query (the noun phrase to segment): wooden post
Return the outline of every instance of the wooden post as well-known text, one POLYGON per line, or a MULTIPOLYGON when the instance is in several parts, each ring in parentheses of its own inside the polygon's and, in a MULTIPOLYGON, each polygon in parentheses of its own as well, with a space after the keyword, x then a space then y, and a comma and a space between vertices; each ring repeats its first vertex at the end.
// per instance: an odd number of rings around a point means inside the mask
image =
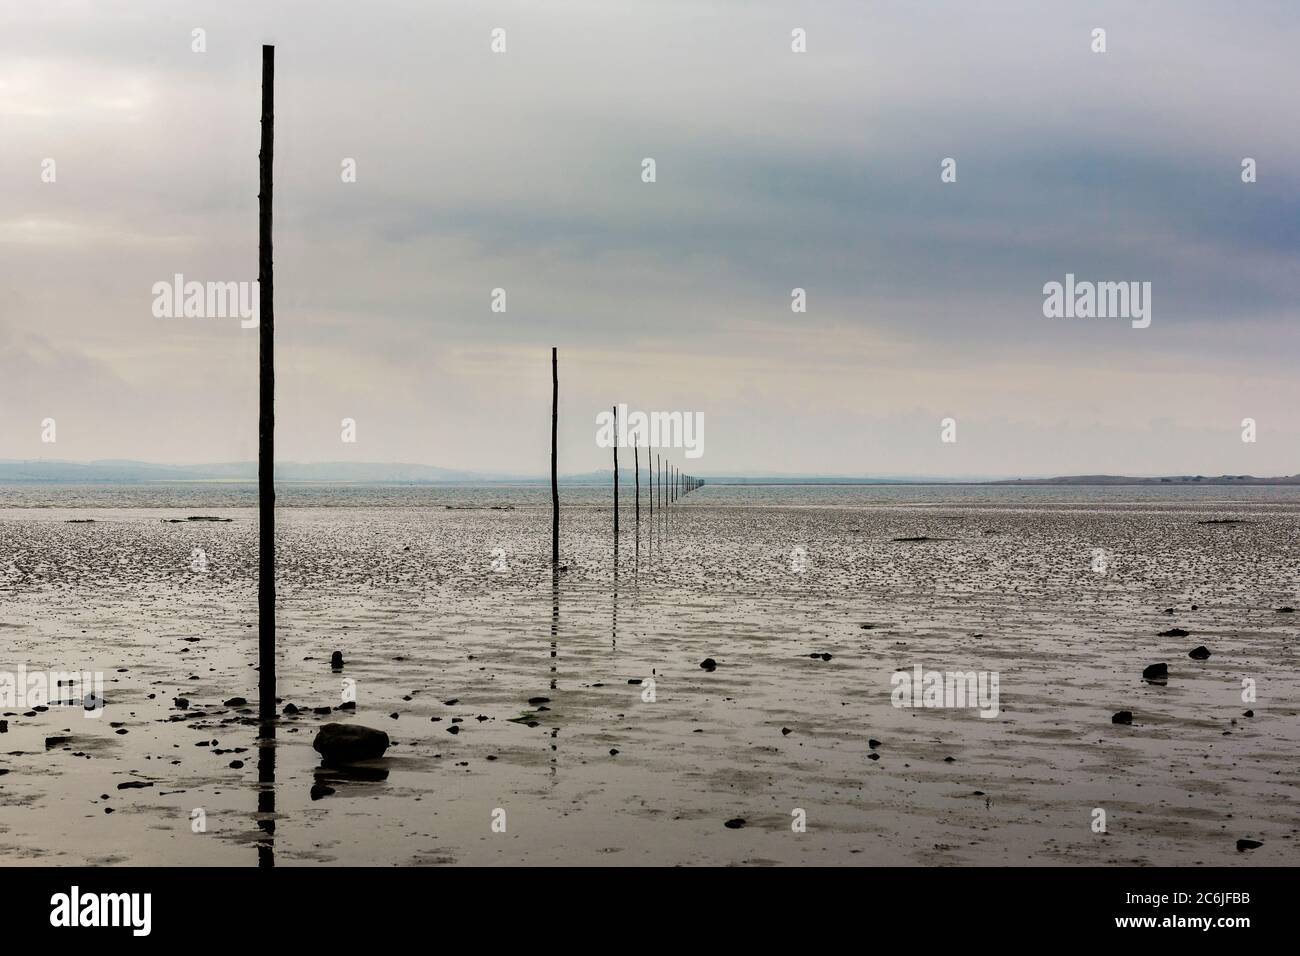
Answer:
POLYGON ((276 710, 275 538, 274 501, 274 322, 273 295, 272 210, 274 123, 274 45, 262 45, 262 64, 261 139, 259 157, 259 369, 258 488, 259 565, 258 582, 259 688, 259 717, 264 727, 274 719, 276 710))
POLYGON ((614 473, 613 479, 614 483, 614 541, 617 548, 619 529, 619 498, 618 475, 618 431, 617 406, 613 406, 614 420, 614 446, 613 451, 614 473))
POLYGON ((557 472, 558 393, 558 347, 552 347, 552 367, 553 389, 551 451, 552 532, 552 562, 553 574, 558 572, 559 560, 559 502, 557 472))
POLYGON ((634 468, 636 496, 635 518, 635 522, 639 529, 640 496, 639 491, 639 444, 634 445, 634 468))
POLYGON ((647 462, 647 470, 649 483, 648 492, 648 501, 650 520, 653 521, 654 499, 654 470, 653 455, 650 453, 648 445, 647 462))

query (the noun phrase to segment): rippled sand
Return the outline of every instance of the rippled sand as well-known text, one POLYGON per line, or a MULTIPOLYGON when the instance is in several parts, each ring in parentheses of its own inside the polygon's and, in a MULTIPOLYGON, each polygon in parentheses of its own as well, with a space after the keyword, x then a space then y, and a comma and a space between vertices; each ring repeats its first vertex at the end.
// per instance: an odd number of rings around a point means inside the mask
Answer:
POLYGON ((582 506, 565 511, 564 573, 554 589, 548 563, 549 511, 527 501, 512 510, 442 507, 281 509, 279 696, 303 710, 277 728, 274 787, 260 786, 253 711, 221 703, 236 696, 256 701, 255 512, 245 509, 0 509, 0 669, 103 670, 108 707, 97 721, 74 709, 0 708, 0 836, 10 863, 543 864, 1295 864, 1300 791, 1297 639, 1300 571, 1297 500, 1218 504, 743 507, 708 486, 654 525, 626 510, 615 577, 608 510, 582 506), (999 672, 1001 713, 892 707, 890 674, 915 667, 999 672), (346 779, 318 769, 313 733, 331 719, 381 728, 395 740, 375 779, 346 779), (311 708, 340 705, 344 678, 356 681, 357 711, 315 715, 311 708), (1144 683, 1143 666, 1168 661, 1167 685, 1144 683), (233 518, 229 523, 165 522, 191 513, 233 518), (1242 678, 1256 680, 1258 701, 1242 703, 1242 678), (1106 810, 1108 833, 1093 833, 1093 808, 1106 810), (191 570, 194 548, 205 551, 209 572, 191 570), (806 811, 807 832, 792 832, 793 810, 806 811), (1213 652, 1205 662, 1186 656, 1199 643, 1213 652), (1111 724, 1120 709, 1134 712, 1132 726, 1111 724), (1237 852, 1239 837, 1263 841, 1259 849, 1237 852), (1094 548, 1105 552, 1105 573, 1093 571, 1094 548), (496 809, 505 810, 505 833, 491 829, 496 809), (346 657, 341 673, 328 666, 334 649, 346 657), (317 782, 335 791, 313 800, 317 782), (1156 636, 1177 626, 1189 637, 1156 636))

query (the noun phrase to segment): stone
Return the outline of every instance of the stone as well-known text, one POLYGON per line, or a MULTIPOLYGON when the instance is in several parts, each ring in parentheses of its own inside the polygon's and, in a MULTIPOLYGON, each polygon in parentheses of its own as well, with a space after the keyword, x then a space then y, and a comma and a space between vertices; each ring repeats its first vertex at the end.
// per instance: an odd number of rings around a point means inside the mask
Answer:
POLYGON ((381 758, 389 747, 389 737, 385 732, 359 725, 330 723, 321 727, 313 742, 313 747, 327 763, 348 763, 381 758))

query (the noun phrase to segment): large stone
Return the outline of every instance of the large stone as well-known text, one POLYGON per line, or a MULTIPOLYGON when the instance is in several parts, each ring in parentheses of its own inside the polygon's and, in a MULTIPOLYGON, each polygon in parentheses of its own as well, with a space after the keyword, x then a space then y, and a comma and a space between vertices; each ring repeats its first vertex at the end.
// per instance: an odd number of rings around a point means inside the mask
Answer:
POLYGON ((385 732, 359 725, 330 723, 321 727, 313 743, 314 749, 319 752, 327 763, 344 764, 379 758, 383 756, 389 745, 389 737, 385 732))

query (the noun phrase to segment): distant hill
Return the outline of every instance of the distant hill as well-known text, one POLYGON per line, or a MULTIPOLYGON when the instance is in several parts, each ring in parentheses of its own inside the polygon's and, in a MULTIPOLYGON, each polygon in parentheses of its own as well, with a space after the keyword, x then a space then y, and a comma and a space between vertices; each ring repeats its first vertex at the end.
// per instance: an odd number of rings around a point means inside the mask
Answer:
POLYGON ((1290 476, 1272 477, 1257 477, 1248 475, 1194 476, 1185 475, 1160 477, 1135 477, 1104 475, 1091 475, 1030 479, 1011 479, 985 482, 996 485, 1147 485, 1166 484, 1189 485, 1300 485, 1300 474, 1290 476))

